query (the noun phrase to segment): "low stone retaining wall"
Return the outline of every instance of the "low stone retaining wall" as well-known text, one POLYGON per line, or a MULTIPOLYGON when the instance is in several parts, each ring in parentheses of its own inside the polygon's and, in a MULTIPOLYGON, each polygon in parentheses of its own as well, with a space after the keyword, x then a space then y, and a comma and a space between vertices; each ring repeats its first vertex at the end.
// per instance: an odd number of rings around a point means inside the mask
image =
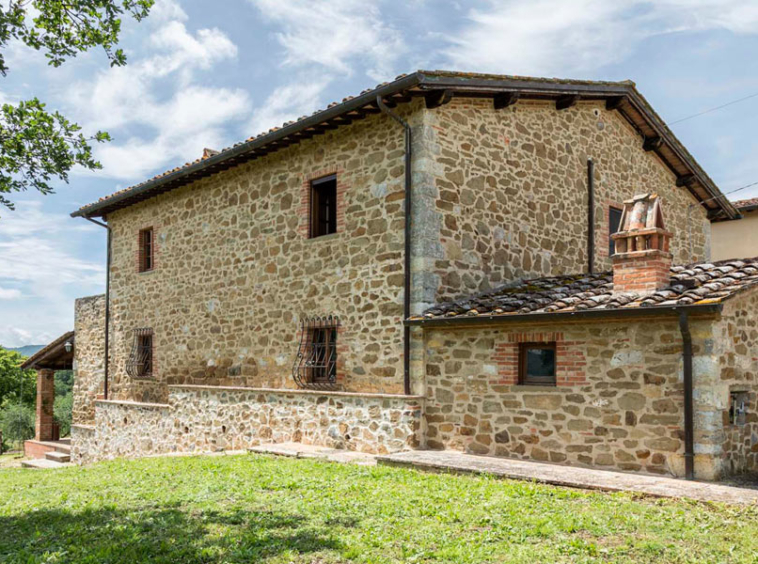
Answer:
POLYGON ((169 404, 152 404, 123 401, 101 400, 96 403, 95 425, 91 432, 80 425, 72 435, 72 459, 79 464, 119 457, 137 457, 162 454, 240 450, 263 443, 297 442, 371 453, 391 453, 418 446, 420 435, 422 398, 415 396, 222 387, 190 386, 171 386, 169 392, 169 404))

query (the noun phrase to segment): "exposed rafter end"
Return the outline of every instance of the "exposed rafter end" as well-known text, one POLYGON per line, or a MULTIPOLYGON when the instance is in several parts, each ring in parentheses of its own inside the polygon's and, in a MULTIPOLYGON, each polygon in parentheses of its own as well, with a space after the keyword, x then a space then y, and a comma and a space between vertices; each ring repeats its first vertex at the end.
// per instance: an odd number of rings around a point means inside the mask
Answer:
POLYGON ((495 95, 493 99, 493 105, 495 110, 503 109, 515 104, 518 100, 521 95, 517 92, 503 92, 495 95))
POLYGON ((556 103, 556 110, 564 110, 569 108, 573 106, 577 103, 580 98, 580 95, 565 95, 557 98, 556 103))
POLYGON ((606 110, 610 111, 619 109, 626 99, 626 96, 615 96, 609 97, 606 101, 606 110))
POLYGON ((676 179, 676 187, 683 187, 691 185, 695 180, 695 175, 691 174, 681 176, 676 179))
POLYGON ((657 137, 653 137, 645 138, 643 145, 644 151, 651 151, 656 150, 663 145, 663 138, 655 136, 657 137))
POLYGON ((434 90, 425 94, 426 109, 433 109, 444 105, 450 102, 453 96, 452 90, 434 90))

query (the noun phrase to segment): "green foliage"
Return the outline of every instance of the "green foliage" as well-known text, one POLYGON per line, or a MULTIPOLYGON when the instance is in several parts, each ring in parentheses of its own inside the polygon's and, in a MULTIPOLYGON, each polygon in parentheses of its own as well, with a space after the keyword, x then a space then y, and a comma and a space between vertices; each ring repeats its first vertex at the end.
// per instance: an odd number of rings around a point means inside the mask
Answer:
POLYGON ((54 380, 55 392, 56 398, 64 396, 72 392, 73 388, 73 370, 60 370, 55 372, 54 380))
POLYGON ((755 563, 758 552, 758 507, 644 498, 637 495, 599 493, 477 476, 430 474, 388 467, 368 467, 254 455, 154 458, 132 461, 122 460, 45 472, 0 469, 0 523, 2 527, 0 562, 15 563, 45 562, 172 563, 254 562, 262 564, 431 563, 666 563, 755 563))
MULTIPOLYGON (((6 76, 8 69, 3 52, 11 41, 18 41, 33 49, 44 51, 50 65, 57 67, 68 59, 97 46, 103 48, 112 67, 127 64, 122 49, 115 49, 121 29, 121 16, 127 14, 139 21, 147 16, 155 0, 11 0, 0 5, 0 73, 6 76), (30 6, 40 13, 30 19, 30 6)), ((11 192, 35 189, 44 194, 53 193, 51 182, 54 177, 67 182, 69 172, 76 164, 90 170, 102 167, 93 157, 90 141, 103 142, 111 140, 106 132, 98 132, 91 136, 82 135, 80 126, 68 120, 58 112, 49 113, 37 97, 16 104, 4 104, 0 113, 0 205, 13 209, 13 203, 3 195, 11 192)))
POLYGON ((69 393, 60 397, 56 395, 54 403, 54 415, 55 421, 59 424, 60 432, 60 437, 65 437, 69 435, 72 421, 73 394, 69 393))
POLYGON ((29 439, 33 438, 35 434, 35 414, 34 410, 27 406, 22 404, 11 404, 4 407, 0 414, 0 428, 2 428, 4 440, 16 443, 18 445, 29 439))
POLYGON ((25 358, 15 351, 8 351, 0 346, 0 409, 8 402, 22 403, 34 406, 36 399, 36 374, 34 370, 22 370, 20 366, 25 358))

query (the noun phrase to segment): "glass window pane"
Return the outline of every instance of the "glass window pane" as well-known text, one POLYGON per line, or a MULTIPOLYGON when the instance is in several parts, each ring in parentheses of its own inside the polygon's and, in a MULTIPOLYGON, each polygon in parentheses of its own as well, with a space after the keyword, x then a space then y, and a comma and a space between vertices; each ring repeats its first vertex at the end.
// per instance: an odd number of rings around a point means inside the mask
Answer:
POLYGON ((548 348, 537 348, 533 349, 528 349, 526 353, 526 373, 527 377, 548 378, 554 377, 555 373, 555 350, 548 348))

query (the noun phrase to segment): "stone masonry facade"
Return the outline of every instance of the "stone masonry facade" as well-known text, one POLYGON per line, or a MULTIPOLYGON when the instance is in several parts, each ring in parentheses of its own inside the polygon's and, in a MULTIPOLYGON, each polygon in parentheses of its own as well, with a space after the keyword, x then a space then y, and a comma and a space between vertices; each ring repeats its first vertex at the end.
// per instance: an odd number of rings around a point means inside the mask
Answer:
POLYGON ((75 303, 75 332, 74 367, 75 374, 73 396, 72 422, 76 424, 91 424, 95 418, 95 401, 103 394, 105 335, 105 295, 99 295, 77 299, 75 303))
POLYGON ((168 404, 155 404, 124 401, 97 401, 95 426, 79 426, 74 429, 73 461, 81 464, 118 457, 135 457, 163 454, 241 450, 263 443, 297 442, 371 453, 388 453, 417 447, 420 441, 422 402, 420 397, 384 395, 362 396, 357 394, 304 391, 194 386, 171 386, 168 404))
MULTIPOLYGON (((426 374, 428 390, 425 410, 427 446, 434 449, 452 449, 475 453, 647 473, 683 475, 683 393, 680 332, 675 318, 667 321, 639 321, 569 324, 558 327, 532 326, 507 328, 428 330, 426 342, 426 374), (556 386, 519 385, 516 377, 517 353, 512 353, 514 342, 558 342, 556 386)), ((699 478, 716 478, 721 472, 721 463, 715 453, 719 448, 718 438, 709 427, 710 399, 701 398, 695 427, 697 444, 695 468, 699 478)), ((718 373, 718 362, 713 358, 712 320, 693 321, 696 389, 707 388, 718 373)))

